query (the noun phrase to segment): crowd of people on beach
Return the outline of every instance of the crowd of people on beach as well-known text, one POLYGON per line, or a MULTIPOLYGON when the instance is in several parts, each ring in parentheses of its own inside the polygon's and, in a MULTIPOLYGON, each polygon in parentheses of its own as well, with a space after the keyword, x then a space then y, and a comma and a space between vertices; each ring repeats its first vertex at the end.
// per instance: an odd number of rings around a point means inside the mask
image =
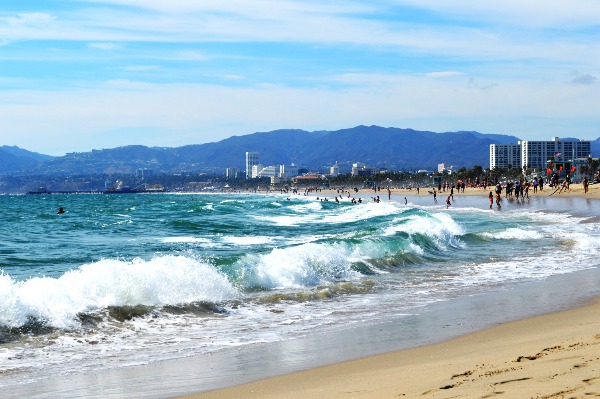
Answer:
MULTIPOLYGON (((545 189, 550 190, 550 196, 570 191, 571 177, 568 173, 562 179, 558 173, 554 173, 544 178, 535 176, 529 180, 523 176, 513 181, 501 181, 494 179, 479 178, 460 180, 453 182, 438 180, 434 186, 426 192, 433 196, 433 201, 437 205, 437 196, 442 193, 446 196, 446 209, 450 208, 454 199, 454 194, 465 193, 466 188, 478 189, 484 192, 490 190, 488 196, 490 210, 496 204, 497 208, 501 208, 503 199, 520 201, 524 202, 529 199, 531 194, 541 193, 545 189)), ((333 201, 337 203, 348 202, 355 204, 370 202, 381 203, 386 192, 388 201, 392 201, 392 186, 374 186, 367 189, 354 187, 350 188, 344 187, 329 189, 331 191, 336 190, 332 199, 325 196, 316 196, 318 201, 326 202, 333 201), (373 194, 368 201, 362 196, 358 196, 359 191, 372 190, 373 194)), ((320 193, 324 190, 315 186, 304 190, 304 196, 316 193, 320 193)), ((590 181, 584 176, 581 182, 585 195, 589 190, 590 181)), ((420 186, 410 186, 401 188, 409 191, 416 189, 416 195, 420 195, 420 186)), ((600 182, 600 170, 597 178, 592 179, 591 185, 600 182)), ((404 196, 404 204, 408 206, 408 199, 404 196)), ((299 194, 298 190, 294 188, 294 194, 299 194)))

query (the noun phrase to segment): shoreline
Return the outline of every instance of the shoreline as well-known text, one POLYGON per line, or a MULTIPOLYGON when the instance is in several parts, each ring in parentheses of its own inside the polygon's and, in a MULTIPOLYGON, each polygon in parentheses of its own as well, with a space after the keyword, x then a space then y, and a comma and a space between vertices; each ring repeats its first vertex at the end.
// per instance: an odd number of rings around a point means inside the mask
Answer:
MULTIPOLYGON (((402 319, 388 325, 372 326, 374 337, 357 330, 342 336, 324 336, 313 340, 335 343, 340 350, 349 347, 355 351, 346 358, 314 364, 309 359, 301 370, 289 372, 279 371, 250 382, 236 382, 235 375, 229 382, 229 386, 176 397, 184 399, 282 398, 345 397, 368 399, 406 397, 444 398, 453 397, 490 397, 493 393, 506 392, 508 397, 555 397, 551 388, 579 387, 585 392, 600 393, 600 267, 521 284, 504 291, 483 294, 428 306, 422 313, 429 313, 426 322, 402 319), (380 350, 366 355, 360 352, 370 337, 369 345, 382 344, 380 350), (410 341, 410 337, 430 332, 432 336, 410 341), (402 342, 396 350, 391 340, 403 341, 406 336, 409 342, 402 342), (558 363, 565 369, 557 370, 558 363)), ((319 346, 321 362, 327 355, 325 348, 319 346)), ((305 350, 315 345, 299 345, 305 350)), ((317 356, 304 352, 310 359, 317 356)))
POLYGON ((492 397, 498 395, 509 397, 536 397, 551 398, 600 396, 600 318, 600 297, 596 297, 591 303, 576 308, 510 322, 464 335, 439 343, 357 359, 277 377, 273 377, 234 387, 182 397, 188 399, 271 398, 347 397, 368 399, 406 397, 442 398, 455 397, 492 397))

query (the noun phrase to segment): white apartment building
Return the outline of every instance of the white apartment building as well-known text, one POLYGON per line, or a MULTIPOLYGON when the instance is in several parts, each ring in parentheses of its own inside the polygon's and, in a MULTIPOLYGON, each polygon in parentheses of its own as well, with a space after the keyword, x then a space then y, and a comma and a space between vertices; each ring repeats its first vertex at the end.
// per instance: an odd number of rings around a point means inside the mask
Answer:
MULTIPOLYGON (((257 174, 256 177, 270 177, 268 178, 275 177, 279 177, 279 167, 275 166, 268 166, 260 169, 257 174)), ((253 173, 253 178, 255 177, 254 174, 254 170, 253 173)))
POLYGON ((521 166, 525 168, 541 170, 545 170, 547 165, 547 161, 551 159, 557 162, 563 162, 580 158, 588 158, 591 154, 591 141, 562 140, 555 136, 552 141, 523 141, 519 142, 521 146, 521 166))
POLYGON ((492 144, 490 147, 490 169, 499 168, 507 169, 510 165, 511 168, 521 168, 521 148, 520 144, 492 144))
POLYGON ((506 168, 510 165, 517 167, 541 171, 546 170, 547 163, 550 159, 557 163, 561 163, 579 158, 588 158, 591 154, 591 141, 569 139, 563 140, 555 136, 551 141, 520 141, 516 144, 490 145, 490 169, 499 168, 506 168))
POLYGON ((254 165, 252 165, 250 174, 249 178, 253 178, 252 179, 256 178, 260 176, 260 174, 264 168, 262 165, 258 164, 254 165))
POLYGON ((331 166, 330 169, 330 176, 335 177, 339 175, 340 174, 338 162, 336 161, 335 165, 331 166))
POLYGON ((257 152, 246 152, 246 158, 245 167, 246 179, 251 178, 252 178, 252 176, 253 166, 258 165, 259 165, 259 153, 257 152))
POLYGON ((375 175, 376 173, 376 169, 374 168, 367 167, 364 163, 360 162, 358 162, 353 164, 351 172, 352 176, 367 175, 375 175))

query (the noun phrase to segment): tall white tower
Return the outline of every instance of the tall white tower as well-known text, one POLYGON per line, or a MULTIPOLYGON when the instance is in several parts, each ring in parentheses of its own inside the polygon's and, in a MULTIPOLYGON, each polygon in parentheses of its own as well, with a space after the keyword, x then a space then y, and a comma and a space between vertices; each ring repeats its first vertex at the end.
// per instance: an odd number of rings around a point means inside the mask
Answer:
POLYGON ((245 171, 246 175, 246 179, 248 179, 252 177, 252 167, 256 165, 259 165, 259 153, 257 152, 246 152, 246 167, 245 171))

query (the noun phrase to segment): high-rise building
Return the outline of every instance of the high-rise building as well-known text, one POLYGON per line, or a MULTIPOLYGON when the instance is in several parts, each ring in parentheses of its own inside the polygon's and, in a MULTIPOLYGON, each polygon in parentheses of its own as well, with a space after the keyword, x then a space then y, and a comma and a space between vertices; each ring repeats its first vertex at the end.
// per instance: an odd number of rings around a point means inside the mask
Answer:
POLYGON ((521 164, 522 168, 535 169, 542 170, 546 169, 547 163, 551 159, 558 162, 562 162, 579 158, 588 158, 591 154, 591 142, 587 141, 570 139, 566 140, 562 140, 555 136, 552 141, 521 141, 521 164))
POLYGON ((490 169, 499 168, 506 168, 510 165, 524 169, 546 170, 547 165, 549 161, 562 163, 566 161, 589 157, 591 154, 591 142, 583 140, 569 139, 562 140, 555 136, 551 141, 520 141, 516 144, 496 144, 490 145, 490 169))
POLYGON ((259 153, 257 152, 246 152, 246 158, 245 167, 246 179, 252 178, 252 167, 256 165, 259 165, 259 153))
POLYGON ((339 175, 340 174, 338 162, 336 161, 335 165, 331 166, 330 169, 330 176, 335 177, 339 175))
POLYGON ((233 167, 229 167, 231 168, 226 168, 226 177, 230 179, 238 178, 240 170, 238 169, 240 168, 233 167))
POLYGON ((496 168, 500 169, 515 168, 521 168, 521 146, 518 144, 492 144, 490 147, 490 169, 492 170, 496 168))

